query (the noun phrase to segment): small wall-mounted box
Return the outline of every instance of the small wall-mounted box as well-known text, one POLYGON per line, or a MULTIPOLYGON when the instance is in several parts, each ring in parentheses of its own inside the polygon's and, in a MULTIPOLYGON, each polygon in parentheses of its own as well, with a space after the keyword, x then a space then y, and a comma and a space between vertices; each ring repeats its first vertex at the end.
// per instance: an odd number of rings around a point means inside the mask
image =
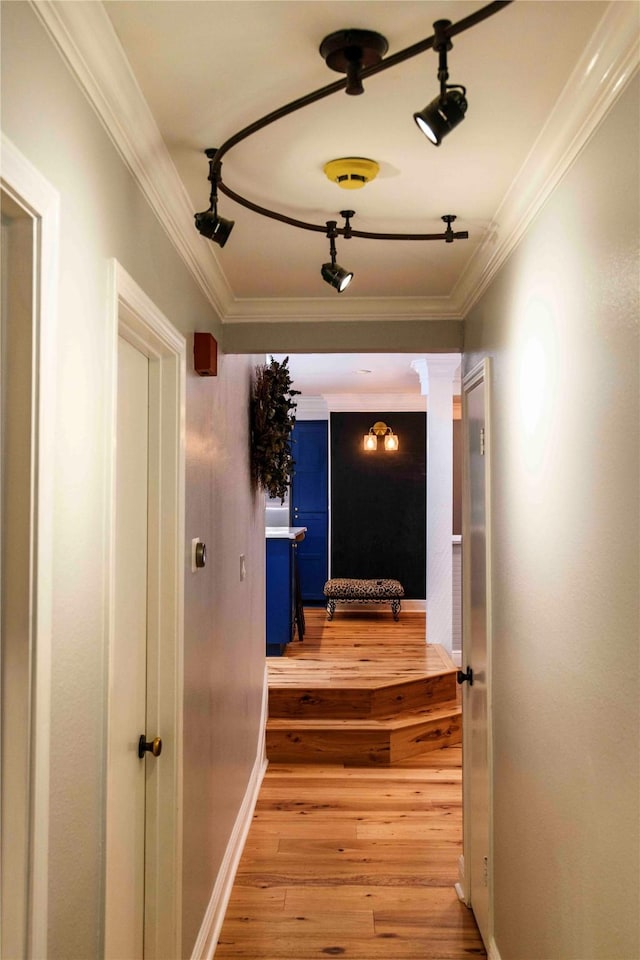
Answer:
POLYGON ((201 376, 217 376, 217 343, 214 337, 209 333, 204 333, 194 332, 194 369, 201 376))

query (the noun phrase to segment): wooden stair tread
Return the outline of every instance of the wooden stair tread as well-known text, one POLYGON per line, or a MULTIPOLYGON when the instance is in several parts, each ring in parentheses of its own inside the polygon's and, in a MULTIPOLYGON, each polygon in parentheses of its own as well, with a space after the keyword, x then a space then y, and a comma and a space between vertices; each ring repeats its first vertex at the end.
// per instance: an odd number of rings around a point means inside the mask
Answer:
POLYGON ((383 729, 393 730, 405 728, 427 721, 435 721, 452 717, 461 716, 461 706, 456 700, 443 704, 439 704, 435 707, 403 714, 399 716, 381 717, 374 717, 363 719, 341 718, 309 718, 301 717, 269 718, 267 722, 267 730, 305 729, 329 730, 334 729, 368 730, 383 729))
POLYGON ((428 676, 440 676, 455 672, 457 668, 444 649, 438 645, 426 645, 422 642, 422 649, 418 649, 414 655, 402 657, 397 655, 387 663, 377 657, 346 660, 342 658, 331 659, 326 656, 319 658, 308 656, 303 659, 291 657, 268 657, 267 662, 269 689, 310 687, 314 689, 359 687, 368 689, 391 686, 404 680, 428 676))

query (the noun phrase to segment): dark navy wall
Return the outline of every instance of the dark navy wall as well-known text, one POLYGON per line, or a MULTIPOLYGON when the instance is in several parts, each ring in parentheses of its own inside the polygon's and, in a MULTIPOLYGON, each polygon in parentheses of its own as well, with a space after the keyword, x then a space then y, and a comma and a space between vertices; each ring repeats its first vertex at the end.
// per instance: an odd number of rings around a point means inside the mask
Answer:
POLYGON ((379 578, 390 577, 402 581, 407 599, 425 599, 426 530, 426 413, 389 413, 375 411, 370 413, 331 413, 331 577, 379 578), (362 438, 376 420, 384 420, 399 437, 399 451, 385 452, 381 441, 378 451, 364 452, 362 438))

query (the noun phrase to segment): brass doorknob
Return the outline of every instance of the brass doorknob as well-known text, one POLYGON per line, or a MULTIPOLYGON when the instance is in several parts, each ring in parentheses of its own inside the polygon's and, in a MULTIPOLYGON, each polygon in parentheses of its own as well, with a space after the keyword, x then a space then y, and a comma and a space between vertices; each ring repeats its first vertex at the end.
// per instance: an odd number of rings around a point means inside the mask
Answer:
POLYGON ((146 741, 145 735, 143 734, 139 737, 138 748, 138 755, 141 760, 144 756, 145 752, 150 752, 155 757, 159 757, 162 750, 162 741, 160 737, 156 737, 151 741, 146 741))

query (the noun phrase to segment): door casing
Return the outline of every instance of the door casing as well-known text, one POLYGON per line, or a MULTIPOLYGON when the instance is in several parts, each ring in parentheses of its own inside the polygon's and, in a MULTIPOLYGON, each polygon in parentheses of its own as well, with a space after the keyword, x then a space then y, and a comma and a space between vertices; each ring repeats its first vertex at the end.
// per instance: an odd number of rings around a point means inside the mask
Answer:
MULTIPOLYGON (((470 438, 469 433, 468 399, 471 391, 480 384, 484 384, 485 529, 486 669, 487 756, 488 802, 488 830, 489 845, 488 854, 488 923, 489 941, 486 945, 488 951, 495 950, 493 938, 494 922, 493 789, 492 674, 492 597, 491 543, 492 527, 491 504, 491 358, 485 358, 464 377, 462 387, 463 451, 464 462, 463 477, 462 541, 463 547, 463 626, 462 667, 472 664, 471 607, 471 591, 472 585, 470 563, 465 561, 471 536, 471 495, 469 465, 470 438)), ((459 882, 456 887, 460 899, 473 909, 471 893, 472 885, 470 852, 474 827, 471 766, 472 734, 471 710, 465 709, 472 692, 466 682, 463 687, 463 852, 459 864, 459 882)))
MULTIPOLYGON (((111 263, 112 309, 110 319, 110 398, 106 436, 115 438, 117 419, 117 348, 119 335, 149 358, 149 459, 147 724, 163 738, 163 754, 147 784, 145 863, 145 959, 181 956, 182 842, 182 720, 184 591, 184 480, 186 341, 115 259, 111 263)), ((116 460, 113 445, 107 458, 109 503, 106 513, 108 624, 108 660, 113 646, 115 583, 115 555, 114 516, 116 497, 115 474, 116 460)), ((107 784, 109 743, 105 755, 105 844, 110 815, 107 784)), ((108 713, 118 705, 108 696, 108 713)))
POLYGON ((30 669, 21 694, 25 696, 29 730, 22 731, 24 748, 28 751, 24 791, 27 801, 26 846, 22 853, 28 879, 22 894, 25 920, 24 953, 27 958, 47 956, 50 737, 51 721, 51 663, 53 575, 54 462, 55 458, 55 398, 60 198, 58 193, 8 137, 2 134, 2 166, 0 186, 4 195, 32 222, 32 300, 30 307, 31 368, 29 372, 31 395, 31 416, 24 428, 30 434, 30 515, 27 529, 23 532, 28 551, 27 620, 30 669))

